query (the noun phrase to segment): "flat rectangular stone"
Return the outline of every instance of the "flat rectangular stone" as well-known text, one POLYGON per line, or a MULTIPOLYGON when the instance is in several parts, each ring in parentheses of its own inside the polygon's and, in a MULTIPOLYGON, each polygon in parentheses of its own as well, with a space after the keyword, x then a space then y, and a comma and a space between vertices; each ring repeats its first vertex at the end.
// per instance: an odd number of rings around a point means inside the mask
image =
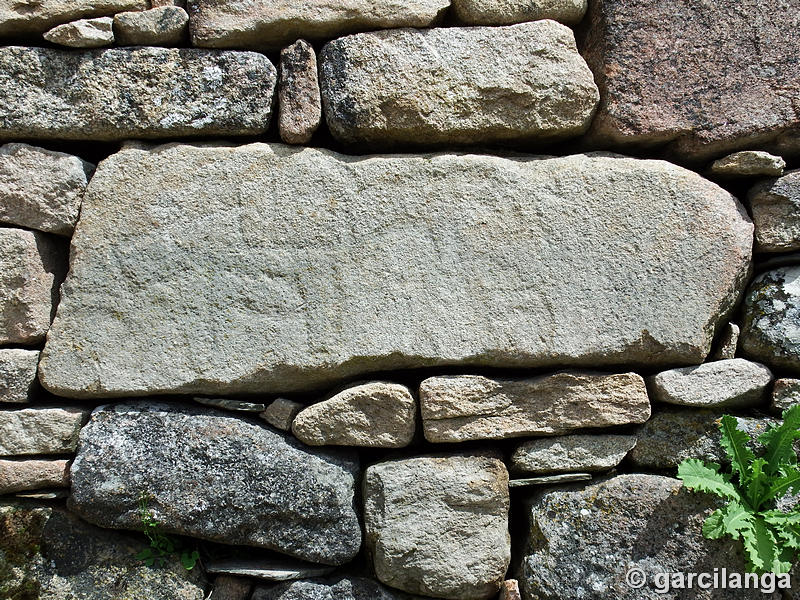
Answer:
POLYGON ((69 461, 65 460, 0 460, 0 494, 5 494, 49 488, 60 488, 69 486, 69 461))
POLYGON ((265 56, 258 53, 166 48, 118 48, 84 51, 13 47, 0 47, 0 139, 121 140, 131 138, 152 138, 221 135, 256 135, 266 131, 270 123, 277 70, 265 56))
POLYGON ((0 456, 43 455, 72 453, 76 450, 80 428, 88 419, 90 410, 75 408, 56 408, 45 407, 0 411, 0 456))
POLYGON ((481 376, 450 376, 428 378, 420 386, 420 400, 425 438, 434 443, 489 439, 501 439, 534 435, 551 435, 567 433, 576 429, 606 427, 645 422, 650 417, 651 411, 644 378, 634 373, 603 375, 584 373, 563 372, 552 375, 526 379, 491 379, 481 376))
POLYGON ((276 394, 323 388, 348 378, 386 370, 437 365, 473 365, 507 367, 700 363, 709 352, 715 331, 739 295, 750 264, 753 227, 732 195, 695 174, 667 163, 601 155, 516 159, 442 154, 355 158, 317 149, 251 143, 242 147, 171 145, 150 149, 129 147, 103 161, 88 188, 72 248, 73 264, 40 366, 40 381, 51 392, 76 398, 181 393, 225 397, 235 394, 276 394))
POLYGON ((191 19, 192 44, 198 47, 276 49, 300 39, 329 39, 353 32, 402 27, 427 27, 435 23, 450 5, 450 0, 340 0, 334 2, 321 2, 317 0, 250 0, 246 3, 215 0, 189 0, 188 8, 191 19))

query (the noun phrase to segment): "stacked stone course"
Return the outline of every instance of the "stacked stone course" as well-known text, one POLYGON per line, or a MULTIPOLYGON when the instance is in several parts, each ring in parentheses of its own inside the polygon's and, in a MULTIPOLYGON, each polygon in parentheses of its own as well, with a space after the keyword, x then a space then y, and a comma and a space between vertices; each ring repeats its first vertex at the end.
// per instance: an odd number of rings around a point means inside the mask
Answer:
MULTIPOLYGON (((683 598, 683 590, 633 589, 624 580, 630 567, 656 572, 745 570, 740 546, 700 535, 713 501, 680 489, 675 468, 686 457, 722 461, 717 423, 728 412, 755 436, 800 399, 800 0, 691 3, 668 0, 350 0, 340 2, 251 0, 0 0, 0 599, 322 600, 683 598), (136 559, 149 543, 142 532, 147 520, 201 558, 190 572, 173 555, 161 566, 136 559)), ((693 598, 789 598, 751 590, 721 597, 708 590, 693 598)))

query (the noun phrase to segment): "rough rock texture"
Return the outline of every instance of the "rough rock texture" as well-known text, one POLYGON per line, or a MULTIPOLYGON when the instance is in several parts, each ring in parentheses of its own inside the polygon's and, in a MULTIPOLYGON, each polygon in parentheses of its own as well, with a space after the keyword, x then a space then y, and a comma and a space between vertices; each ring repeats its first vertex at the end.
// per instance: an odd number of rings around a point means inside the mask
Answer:
POLYGON ((118 45, 125 45, 166 46, 179 45, 187 39, 189 24, 189 16, 183 8, 175 6, 163 6, 144 11, 125 12, 115 15, 113 22, 113 27, 118 45))
POLYGON ((0 37, 7 38, 42 33, 60 24, 86 17, 109 16, 121 11, 132 10, 143 10, 149 7, 148 0, 42 0, 32 1, 10 0, 0 0, 0 37))
POLYGON ((282 398, 278 398, 269 405, 259 416, 271 425, 283 431, 290 431, 292 423, 295 418, 306 406, 297 402, 282 398))
POLYGON ((755 227, 755 246, 758 251, 767 252, 785 252, 800 249, 800 170, 794 170, 779 178, 769 180, 753 187, 748 194, 748 202, 751 208, 755 227))
POLYGON ((278 393, 319 388, 352 376, 400 368, 451 364, 513 367, 642 364, 651 366, 700 363, 709 352, 714 332, 738 296, 750 264, 752 226, 732 196, 693 173, 666 163, 595 154, 545 159, 444 155, 353 158, 318 149, 253 144, 239 147, 162 146, 151 150, 128 148, 104 160, 88 187, 72 248, 73 265, 39 371, 42 383, 56 394, 78 397, 100 397, 177 392, 213 395, 278 393))
POLYGON ((722 330, 716 351, 713 354, 713 360, 723 360, 735 358, 738 347, 738 342, 740 335, 740 327, 733 323, 728 323, 722 330))
POLYGON ((272 581, 283 581, 294 580, 325 576, 332 573, 337 567, 319 565, 291 559, 284 559, 280 560, 257 558, 253 559, 226 559, 205 561, 204 566, 209 573, 222 573, 226 574, 272 581))
POLYGON ((281 139, 289 144, 306 144, 321 124, 322 110, 316 53, 311 45, 302 39, 281 51, 279 67, 278 98, 278 122, 281 139))
POLYGON ((185 9, 186 7, 186 0, 150 0, 150 4, 152 8, 156 8, 164 6, 178 6, 185 9))
POLYGON ((270 122, 277 70, 264 55, 250 52, 217 52, 197 49, 119 48, 78 52, 40 48, 2 47, 0 51, 0 140, 17 138, 79 140, 109 140, 207 135, 253 135, 265 132, 270 122))
POLYGON ((0 460, 0 494, 5 494, 47 488, 69 487, 69 464, 67 460, 0 460))
POLYGON ((247 578, 227 576, 228 575, 222 575, 215 578, 212 592, 207 600, 250 600, 252 591, 254 586, 252 580, 247 578))
POLYGON ((659 594, 653 582, 657 573, 715 572, 715 568, 726 567, 729 571, 746 572, 740 546, 727 540, 706 540, 701 533, 702 522, 715 506, 712 497, 687 491, 679 480, 655 475, 632 474, 618 476, 595 484, 572 486, 545 492, 533 498, 527 510, 529 518, 528 540, 519 576, 527 597, 542 600, 561 600, 565 598, 579 598, 587 600, 656 600, 666 598, 671 600, 723 598, 733 600, 781 597, 779 592, 773 595, 761 594, 760 590, 730 590, 726 592, 693 588, 689 596, 686 589, 674 589, 666 594, 659 594), (641 569, 648 582, 642 589, 633 588, 625 580, 630 569, 641 569))
POLYGON ((800 266, 793 266, 766 272, 756 278, 749 287, 744 305, 745 316, 742 331, 740 346, 745 354, 772 367, 800 373, 800 266))
POLYGON ((781 413, 793 405, 800 403, 800 379, 777 379, 773 387, 771 408, 775 412, 781 413))
POLYGON ((505 25, 535 20, 548 19, 571 25, 577 24, 583 17, 587 8, 587 0, 453 0, 453 10, 458 20, 464 24, 477 25, 505 25))
POLYGON ((32 392, 35 388, 39 355, 39 351, 19 349, 0 349, 0 405, 4 403, 28 403, 32 392))
POLYGON ((82 197, 95 166, 74 156, 25 144, 11 143, 0 146, 0 222, 26 227, 57 234, 71 235, 78 218, 82 197))
POLYGON ((255 0, 245 3, 214 0, 188 0, 191 19, 192 44, 198 47, 276 49, 294 42, 299 38, 316 39, 329 39, 353 32, 400 27, 426 27, 434 24, 450 5, 450 0, 342 0, 335 2, 315 0, 294 0, 290 1, 255 0))
POLYGON ((427 147, 438 145, 510 141, 551 141, 579 135, 588 128, 598 100, 598 92, 589 69, 577 51, 572 30, 553 21, 539 21, 500 28, 486 27, 380 31, 349 36, 327 43, 320 55, 321 90, 326 121, 334 137, 345 143, 368 148, 392 148, 397 145, 427 147))
POLYGON ((359 472, 358 459, 352 452, 310 451, 293 439, 253 421, 211 409, 176 404, 134 403, 101 407, 93 413, 90 423, 82 430, 78 453, 72 467, 72 489, 70 507, 89 521, 103 527, 141 529, 138 502, 140 494, 150 494, 148 506, 165 531, 232 544, 266 547, 302 559, 336 565, 349 561, 360 550, 361 532, 354 506, 354 484, 359 472))
POLYGON ((37 344, 43 341, 51 321, 51 316, 58 301, 60 285, 67 271, 67 248, 60 240, 42 233, 8 228, 0 228, 0 344, 37 344))
POLYGON ((251 600, 415 600, 410 595, 390 589, 373 580, 361 577, 342 577, 334 579, 317 579, 289 582, 271 587, 261 587, 257 588, 251 600))
MULTIPOLYGON (((685 458, 696 458, 725 463, 725 455, 720 446, 719 420, 723 413, 694 409, 674 410, 659 411, 637 431, 637 444, 627 457, 635 467, 649 469, 675 469, 685 458)), ((770 419, 737 417, 739 428, 745 430, 753 438, 758 437, 774 421, 770 419)))
POLYGON ((416 429, 416 402, 409 388, 399 384, 383 382, 372 382, 348 388, 326 400, 310 406, 297 415, 292 424, 292 431, 297 438, 308 445, 337 445, 394 448, 401 448, 411 443, 416 429))
POLYGON ((218 398, 194 397, 193 400, 198 403, 204 405, 231 411, 252 412, 259 413, 263 412, 266 408, 265 404, 259 403, 228 399, 218 398))
POLYGON ((68 512, 49 505, 4 502, 0 504, 0 597, 18 600, 203 600, 205 583, 200 568, 187 572, 177 560, 169 561, 165 567, 148 567, 135 556, 148 546, 142 541, 117 532, 102 530, 85 523, 68 512))
POLYGON ((644 380, 635 373, 604 375, 570 372, 527 379, 494 379, 474 375, 435 377, 427 379, 420 384, 420 400, 425 439, 435 443, 485 439, 499 439, 524 436, 561 434, 577 429, 644 423, 650 416, 650 405, 644 380))
POLYGON ((588 471, 592 472, 608 470, 618 465, 636 444, 636 436, 628 435, 571 435, 549 438, 530 440, 518 446, 512 455, 510 469, 516 473, 559 473, 573 471, 588 471))
POLYGON ((522 600, 518 580, 514 579, 503 581, 498 600, 522 600))
POLYGON ((60 408, 39 407, 16 410, 0 410, 0 456, 41 455, 73 453, 76 448, 81 427, 88 417, 89 411, 84 409, 59 407, 60 408))
POLYGON ((749 150, 734 153, 713 162, 709 170, 711 175, 724 177, 781 176, 786 165, 782 157, 773 155, 763 151, 755 151, 749 150))
POLYGON ((706 363, 695 367, 678 368, 662 372, 650 378, 650 390, 654 400, 671 404, 711 408, 739 408, 757 406, 764 403, 773 378, 771 371, 763 365, 743 359, 737 358, 706 363))
POLYGON ((376 576, 385 584, 415 594, 462 600, 489 598, 498 592, 510 561, 510 537, 508 531, 509 492, 507 469, 500 460, 490 456, 454 454, 395 460, 373 465, 366 470, 364 481, 364 519, 367 548, 372 560, 376 576))
POLYGON ((800 36, 794 35, 800 26, 800 0, 787 0, 777 3, 758 0, 686 2, 682 0, 591 0, 583 53, 594 72, 603 98, 590 134, 603 147, 670 143, 671 150, 683 159, 706 160, 741 148, 760 147, 782 135, 780 151, 800 152, 800 112, 796 106, 800 88, 800 36))
POLYGON ((57 26, 43 34, 44 39, 58 45, 74 48, 99 48, 112 45, 115 40, 112 25, 113 21, 111 17, 99 17, 91 19, 83 19, 57 26))

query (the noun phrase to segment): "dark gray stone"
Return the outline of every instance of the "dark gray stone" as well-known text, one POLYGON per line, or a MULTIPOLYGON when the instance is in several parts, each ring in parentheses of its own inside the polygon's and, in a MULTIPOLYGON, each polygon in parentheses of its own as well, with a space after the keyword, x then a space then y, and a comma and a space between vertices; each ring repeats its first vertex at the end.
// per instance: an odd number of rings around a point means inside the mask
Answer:
POLYGON ((351 452, 311 451, 289 436, 276 432, 255 420, 248 420, 216 410, 175 404, 135 403, 98 407, 87 426, 81 431, 79 451, 72 467, 71 508, 91 522, 104 527, 140 529, 139 500, 142 495, 149 496, 148 507, 166 531, 226 543, 264 547, 307 560, 329 564, 341 564, 353 558, 360 548, 361 532, 354 504, 354 485, 359 473, 358 458, 351 452))
POLYGON ((341 577, 343 578, 325 580, 321 579, 297 581, 283 584, 268 588, 264 587, 257 588, 251 600, 411 600, 416 597, 390 589, 373 580, 360 577, 341 577))

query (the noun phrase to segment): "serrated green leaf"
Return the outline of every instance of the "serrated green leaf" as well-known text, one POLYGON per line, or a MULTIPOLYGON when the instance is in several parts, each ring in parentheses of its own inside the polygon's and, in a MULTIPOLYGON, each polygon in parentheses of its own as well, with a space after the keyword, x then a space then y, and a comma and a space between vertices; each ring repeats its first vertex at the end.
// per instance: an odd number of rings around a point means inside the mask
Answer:
POLYGON ((776 558, 775 545, 776 547, 776 541, 774 536, 763 520, 756 518, 753 521, 753 528, 741 532, 744 547, 748 560, 748 571, 753 572, 762 573, 771 569, 776 558))
POLYGON ((682 480, 685 487, 694 490, 714 494, 721 497, 736 500, 740 500, 740 495, 728 476, 719 472, 720 465, 713 463, 705 463, 698 459, 686 459, 679 465, 677 478, 682 480))
POLYGON ((795 550, 800 550, 800 514, 796 513, 785 513, 776 510, 762 513, 764 520, 770 525, 777 536, 787 548, 795 550))
POLYGON ((800 437, 800 405, 795 405, 783 412, 783 420, 781 424, 772 426, 765 431, 759 438, 759 442, 765 446, 766 450, 764 457, 767 462, 767 472, 773 475, 784 467, 797 464, 797 456, 793 447, 793 442, 800 437))
POLYGON ((706 519, 703 524, 702 529, 703 536, 708 539, 718 539, 724 536, 726 532, 723 523, 723 513, 722 509, 715 509, 706 519))
POLYGON ((766 460, 762 458, 753 460, 750 466, 747 487, 747 495, 750 506, 757 510, 768 496, 770 485, 769 476, 763 471, 767 464, 766 460))
POLYGON ((780 472, 780 476, 772 481, 770 486, 766 494, 766 499, 779 499, 791 492, 800 493, 800 470, 794 466, 784 466, 780 472))
POLYGON ((754 517, 753 512, 737 501, 731 501, 722 511, 722 524, 724 531, 735 539, 739 537, 742 531, 747 530, 751 530, 754 526, 754 517))
POLYGON ((724 415, 720 422, 720 426, 721 436, 720 443, 731 461, 731 467, 734 474, 738 475, 740 483, 744 489, 748 487, 750 471, 749 467, 755 456, 747 445, 750 439, 747 433, 738 428, 738 422, 735 417, 728 415, 724 415))

